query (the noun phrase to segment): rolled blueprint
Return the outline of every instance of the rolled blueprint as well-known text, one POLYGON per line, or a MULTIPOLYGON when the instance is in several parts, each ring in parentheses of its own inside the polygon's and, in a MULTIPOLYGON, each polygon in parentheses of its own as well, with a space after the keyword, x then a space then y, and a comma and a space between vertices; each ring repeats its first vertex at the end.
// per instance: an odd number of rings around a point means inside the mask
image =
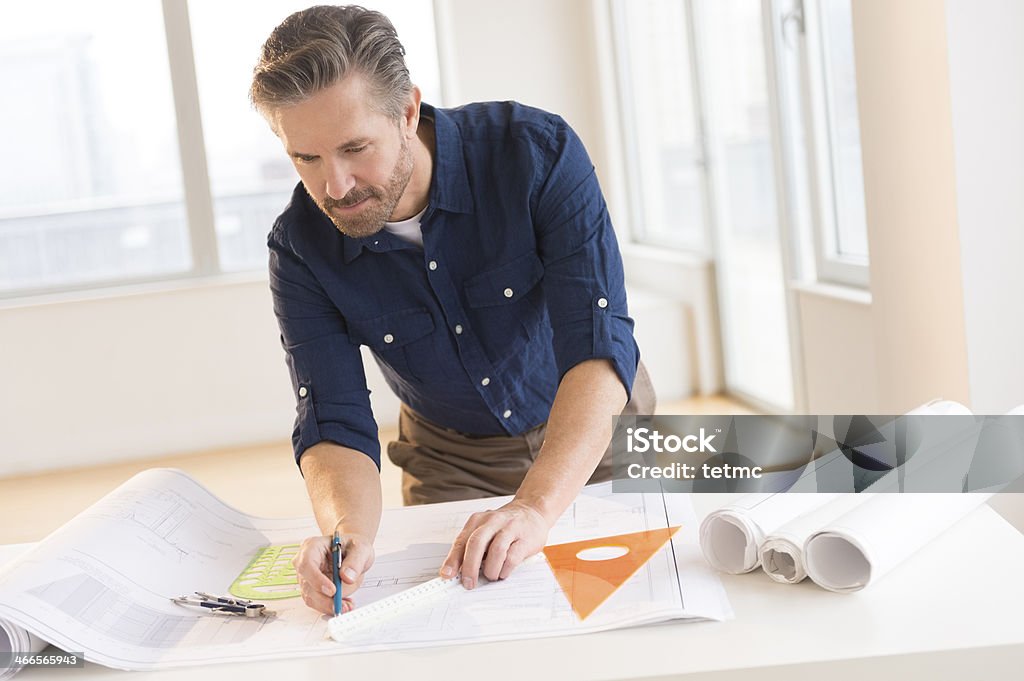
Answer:
POLYGON ((964 477, 962 492, 1017 492, 1024 491, 1024 405, 1013 408, 1002 416, 987 417, 985 427, 980 435, 967 473, 964 477))
POLYGON ((777 494, 755 493, 746 495, 706 516, 699 529, 700 544, 705 557, 712 566, 721 571, 731 574, 741 574, 756 569, 760 563, 759 549, 767 536, 790 521, 831 501, 841 495, 829 493, 815 494, 777 494))
POLYGON ((762 568, 773 580, 782 583, 796 584, 807 577, 804 560, 803 547, 810 536, 827 525, 868 500, 872 495, 868 493, 845 493, 836 495, 830 501, 790 521, 769 534, 759 549, 759 557, 762 568))
MULTIPOLYGON (((41 639, 31 634, 24 629, 0 619, 0 656, 9 653, 20 653, 24 655, 41 652, 48 644, 41 639)), ((0 667, 0 681, 5 681, 13 676, 24 667, 11 664, 5 667, 0 667)))
MULTIPOLYGON (((40 652, 49 645, 46 641, 30 633, 25 629, 0 617, 0 660, 8 654, 15 653, 30 654, 40 652)), ((0 547, 0 575, 18 557, 28 551, 28 545, 8 545, 0 547)), ((24 667, 12 664, 4 665, 0 663, 0 681, 7 681, 24 667)))
MULTIPOLYGON (((790 492, 831 491, 835 492, 864 491, 896 469, 898 482, 896 491, 903 491, 908 462, 916 458, 914 465, 918 468, 926 458, 920 451, 923 437, 927 431, 933 440, 949 430, 964 430, 973 425, 972 415, 969 409, 958 403, 937 398, 910 411, 901 419, 890 416, 862 416, 838 415, 832 418, 832 433, 823 439, 826 444, 829 437, 835 438, 835 448, 816 457, 790 489, 790 492), (922 415, 954 416, 953 422, 944 419, 945 430, 938 428, 937 422, 925 430, 922 415)), ((830 426, 826 424, 823 432, 827 433, 830 426)), ((955 485, 945 489, 958 489, 955 485)))
POLYGON ((940 399, 935 399, 916 408, 908 412, 907 415, 922 415, 926 414, 937 415, 960 415, 969 416, 973 414, 967 407, 955 401, 940 399))
MULTIPOLYGON (((775 494, 757 493, 743 496, 739 500, 708 515, 700 526, 700 543, 706 559, 715 569, 732 574, 739 574, 755 570, 762 562, 762 548, 767 538, 784 525, 847 494, 836 493, 791 493, 775 494)), ((957 402, 935 399, 912 410, 907 414, 970 415, 970 410, 957 402)), ((798 557, 801 553, 790 547, 786 553, 771 553, 772 569, 786 581, 794 578, 805 569, 795 562, 789 567, 787 558, 798 557)), ((798 471, 807 484, 803 486, 807 492, 813 492, 815 475, 798 471)), ((815 522, 825 523, 837 517, 838 513, 834 516, 820 516, 815 522)), ((827 457, 812 464, 811 470, 830 462, 827 457)), ((799 531, 809 533, 817 528, 806 528, 799 531)), ((776 550, 789 546, 775 544, 776 550)), ((792 490, 800 490, 801 486, 793 485, 792 490)))
POLYGON ((883 493, 871 495, 870 499, 812 534, 804 547, 806 571, 815 583, 829 590, 843 593, 859 591, 876 581, 986 501, 992 494, 920 493, 910 494, 883 493))
MULTIPOLYGON (((759 551, 759 557, 762 568, 773 580, 783 583, 798 583, 807 577, 803 548, 810 536, 863 503, 873 496, 869 491, 859 494, 841 494, 828 503, 787 523, 766 537, 759 551)), ((949 400, 935 399, 910 411, 906 415, 971 415, 970 409, 961 404, 949 400)))

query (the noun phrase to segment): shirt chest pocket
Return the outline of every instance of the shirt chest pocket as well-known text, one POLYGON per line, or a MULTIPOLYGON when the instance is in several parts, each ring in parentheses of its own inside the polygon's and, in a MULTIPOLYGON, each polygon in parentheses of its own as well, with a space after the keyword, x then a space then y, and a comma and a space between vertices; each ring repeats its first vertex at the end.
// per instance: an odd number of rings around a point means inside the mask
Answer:
POLYGON ((370 348, 378 360, 406 380, 423 381, 421 367, 430 366, 435 360, 431 339, 435 326, 430 313, 424 307, 398 311, 366 320, 347 320, 350 338, 355 342, 370 348))
POLYGON ((542 263, 534 252, 529 252, 504 264, 475 275, 465 282, 464 290, 475 330, 482 340, 491 361, 497 364, 516 353, 535 334, 536 326, 540 323, 543 304, 542 290, 539 285, 544 273, 542 263))

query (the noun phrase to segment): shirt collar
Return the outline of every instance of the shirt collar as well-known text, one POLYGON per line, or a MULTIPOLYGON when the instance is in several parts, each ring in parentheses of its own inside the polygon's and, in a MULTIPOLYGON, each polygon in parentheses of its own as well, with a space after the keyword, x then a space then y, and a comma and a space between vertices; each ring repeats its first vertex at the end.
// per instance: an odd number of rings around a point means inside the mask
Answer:
POLYGON ((435 149, 429 199, 430 205, 442 210, 467 214, 473 212, 474 204, 469 184, 460 130, 444 110, 422 102, 421 107, 421 117, 433 118, 435 138, 435 149))
MULTIPOLYGON (((457 126, 443 109, 438 109, 424 102, 421 106, 421 117, 433 119, 435 145, 431 180, 428 196, 428 214, 434 208, 451 212, 468 214, 473 212, 474 202, 470 189, 463 151, 462 137, 457 126)), ((360 238, 343 237, 344 261, 349 264, 365 249, 378 250, 386 236, 383 231, 377 234, 360 238)))

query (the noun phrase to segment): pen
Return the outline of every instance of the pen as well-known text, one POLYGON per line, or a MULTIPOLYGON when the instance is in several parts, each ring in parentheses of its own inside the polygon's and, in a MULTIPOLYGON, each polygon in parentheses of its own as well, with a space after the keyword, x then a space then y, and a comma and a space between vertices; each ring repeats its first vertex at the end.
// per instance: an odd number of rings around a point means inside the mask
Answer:
POLYGON ((340 537, 337 529, 334 534, 331 551, 332 557, 332 575, 336 591, 334 595, 334 615, 337 616, 342 613, 342 585, 340 577, 340 567, 343 556, 340 537))

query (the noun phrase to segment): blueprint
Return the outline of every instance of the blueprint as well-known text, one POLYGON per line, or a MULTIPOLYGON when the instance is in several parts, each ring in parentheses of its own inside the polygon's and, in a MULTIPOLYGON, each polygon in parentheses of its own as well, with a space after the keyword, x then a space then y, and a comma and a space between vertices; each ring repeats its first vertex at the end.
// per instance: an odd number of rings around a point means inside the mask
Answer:
MULTIPOLYGON (((672 619, 725 619, 732 615, 720 583, 701 556, 697 541, 697 523, 687 494, 612 494, 610 484, 587 487, 551 531, 548 544, 676 526, 682 529, 585 621, 576 617, 543 557, 523 565, 507 580, 485 584, 472 591, 457 589, 443 600, 374 626, 372 635, 338 644, 326 636, 328 618, 306 607, 299 598, 268 602, 273 617, 248 619, 199 614, 170 602, 170 598, 196 591, 224 593, 260 548, 272 544, 296 543, 319 532, 311 519, 268 519, 254 517, 227 506, 190 477, 178 470, 154 469, 135 476, 26 553, 0 569, 0 618, 8 628, 20 628, 65 650, 84 651, 87 660, 119 669, 161 669, 189 665, 574 634, 672 619)), ((507 497, 385 510, 375 546, 377 560, 354 597, 357 608, 434 578, 454 538, 471 513, 500 506, 507 497)))

